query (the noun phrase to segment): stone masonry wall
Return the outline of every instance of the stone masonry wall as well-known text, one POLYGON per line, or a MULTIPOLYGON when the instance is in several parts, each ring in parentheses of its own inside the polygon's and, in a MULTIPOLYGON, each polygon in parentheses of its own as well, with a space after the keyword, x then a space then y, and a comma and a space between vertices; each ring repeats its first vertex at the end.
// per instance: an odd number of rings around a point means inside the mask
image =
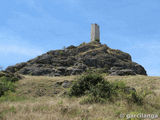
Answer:
POLYGON ((96 41, 100 42, 100 33, 99 26, 96 24, 92 24, 91 27, 91 43, 92 41, 96 41))

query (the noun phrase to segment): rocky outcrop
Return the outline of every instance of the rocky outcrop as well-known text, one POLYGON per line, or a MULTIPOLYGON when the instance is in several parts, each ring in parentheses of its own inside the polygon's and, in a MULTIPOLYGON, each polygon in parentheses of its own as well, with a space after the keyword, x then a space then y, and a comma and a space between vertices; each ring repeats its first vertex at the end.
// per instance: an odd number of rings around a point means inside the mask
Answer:
POLYGON ((140 65, 134 62, 132 62, 131 57, 128 53, 125 53, 119 50, 112 49, 107 46, 108 45, 103 45, 97 42, 90 42, 92 43, 87 43, 89 44, 84 43, 79 46, 70 46, 62 50, 53 50, 46 53, 33 59, 23 63, 17 64, 15 66, 11 66, 6 69, 6 71, 14 73, 18 73, 26 75, 37 75, 37 76, 41 75, 56 76, 60 76, 75 75, 80 74, 86 71, 86 70, 103 69, 103 72, 108 73, 111 75, 134 75, 138 74, 142 75, 146 75, 146 72, 144 68, 140 65))
POLYGON ((10 72, 4 71, 0 71, 0 79, 5 77, 6 78, 10 78, 5 80, 10 80, 8 81, 14 82, 23 78, 22 76, 16 73, 15 74, 10 72))

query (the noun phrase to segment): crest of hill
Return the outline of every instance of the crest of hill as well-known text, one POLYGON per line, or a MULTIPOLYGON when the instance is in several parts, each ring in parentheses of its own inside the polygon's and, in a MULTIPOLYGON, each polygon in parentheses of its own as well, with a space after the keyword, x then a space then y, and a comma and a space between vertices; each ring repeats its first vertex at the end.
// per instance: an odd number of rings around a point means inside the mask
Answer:
POLYGON ((95 70, 101 71, 103 73, 107 73, 111 75, 137 75, 135 74, 143 75, 147 75, 145 69, 140 65, 134 62, 132 62, 131 56, 127 53, 122 52, 122 51, 109 48, 107 45, 99 43, 100 42, 92 42, 88 43, 82 43, 82 44, 78 46, 74 46, 72 45, 68 47, 61 50, 53 50, 39 56, 33 59, 23 63, 17 64, 14 66, 9 66, 6 70, 7 72, 18 73, 26 75, 35 75, 40 76, 38 75, 51 76, 60 76, 75 75, 80 74, 86 71, 90 70, 94 71, 95 70))

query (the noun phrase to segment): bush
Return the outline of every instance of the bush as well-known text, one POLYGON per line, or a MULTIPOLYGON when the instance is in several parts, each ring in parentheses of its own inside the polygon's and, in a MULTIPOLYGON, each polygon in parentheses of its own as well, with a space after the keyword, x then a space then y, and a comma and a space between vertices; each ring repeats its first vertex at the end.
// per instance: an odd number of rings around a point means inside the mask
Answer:
POLYGON ((114 91, 111 84, 107 81, 102 81, 104 82, 101 82, 95 85, 96 86, 91 86, 90 90, 88 92, 88 98, 84 99, 85 100, 81 102, 84 103, 103 103, 107 100, 111 100, 112 96, 114 93, 114 91))
POLYGON ((80 77, 77 81, 76 80, 70 89, 69 92, 70 97, 71 96, 76 96, 78 97, 85 96, 85 97, 81 103, 103 103, 107 100, 111 101, 114 97, 116 100, 120 98, 120 99, 124 99, 127 100, 128 103, 136 103, 139 105, 143 104, 143 97, 139 96, 134 88, 131 88, 125 85, 125 83, 120 81, 115 81, 117 82, 111 83, 109 82, 104 80, 104 79, 101 75, 92 72, 92 73, 85 74, 80 77))
POLYGON ((15 82, 18 81, 18 78, 14 77, 8 77, 4 76, 0 78, 0 80, 5 81, 11 82, 15 82))
POLYGON ((116 92, 116 96, 117 96, 126 100, 128 100, 126 101, 130 104, 131 103, 135 103, 139 105, 142 105, 143 103, 143 97, 137 93, 135 89, 130 87, 126 86, 124 82, 118 81, 113 83, 113 88, 115 92, 116 90, 115 94, 116 92))
POLYGON ((111 85, 108 81, 105 81, 101 82, 97 84, 96 85, 91 87, 90 92, 89 92, 92 96, 102 98, 110 98, 113 93, 113 90, 111 85))
POLYGON ((82 46, 86 45, 86 43, 84 42, 79 45, 82 46))
POLYGON ((104 81, 103 77, 97 74, 96 74, 88 73, 90 74, 83 75, 74 83, 69 92, 69 95, 72 96, 81 96, 85 94, 87 92, 92 90, 90 89, 94 89, 92 87, 96 86, 98 83, 104 82, 104 81))
POLYGON ((111 98, 114 93, 112 84, 111 84, 107 81, 105 81, 103 77, 100 75, 96 73, 87 73, 89 74, 82 75, 73 85, 70 89, 69 94, 71 96, 77 96, 79 97, 83 95, 88 95, 88 96, 85 100, 84 98, 85 103, 101 102, 105 102, 104 101, 111 98))
POLYGON ((13 81, 14 81, 16 80, 11 78, 5 77, 1 77, 0 80, 0 98, 3 94, 4 95, 5 92, 10 91, 14 91, 15 89, 15 87, 13 81))
POLYGON ((130 102, 137 103, 138 105, 142 105, 143 103, 143 98, 135 92, 131 92, 129 95, 128 94, 126 98, 128 103, 132 103, 130 102))

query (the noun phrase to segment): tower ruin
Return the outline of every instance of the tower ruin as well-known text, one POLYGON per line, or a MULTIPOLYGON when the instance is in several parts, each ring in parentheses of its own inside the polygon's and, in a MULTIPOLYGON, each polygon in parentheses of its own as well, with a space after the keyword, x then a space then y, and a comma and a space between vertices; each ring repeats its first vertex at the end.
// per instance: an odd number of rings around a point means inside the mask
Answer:
POLYGON ((92 24, 91 27, 91 42, 95 41, 100 42, 100 34, 99 25, 97 24, 92 24))

